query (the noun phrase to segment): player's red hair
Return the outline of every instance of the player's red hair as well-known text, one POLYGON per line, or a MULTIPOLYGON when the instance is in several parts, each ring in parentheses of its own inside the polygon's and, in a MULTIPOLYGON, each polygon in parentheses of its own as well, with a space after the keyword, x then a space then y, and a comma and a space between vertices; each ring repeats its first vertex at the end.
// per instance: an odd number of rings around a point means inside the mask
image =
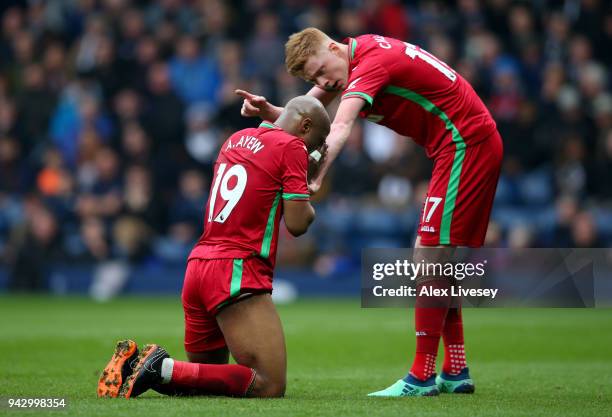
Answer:
POLYGON ((291 35, 285 45, 285 63, 287 70, 291 75, 303 78, 304 74, 304 66, 308 58, 316 54, 319 50, 324 42, 331 39, 323 32, 316 28, 310 27, 291 35))

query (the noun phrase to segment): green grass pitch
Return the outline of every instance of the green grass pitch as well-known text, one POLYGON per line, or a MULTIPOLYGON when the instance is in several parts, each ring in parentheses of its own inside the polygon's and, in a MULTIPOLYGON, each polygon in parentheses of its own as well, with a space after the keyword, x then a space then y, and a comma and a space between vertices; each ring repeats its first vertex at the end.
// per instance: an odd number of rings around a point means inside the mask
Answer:
POLYGON ((82 298, 21 297, 5 296, 0 298, 0 397, 4 403, 0 407, 0 414, 68 416, 237 416, 505 416, 612 416, 612 310, 576 309, 469 309, 464 312, 468 360, 477 388, 473 396, 442 395, 434 398, 375 399, 366 397, 366 393, 386 387, 406 373, 414 350, 411 309, 360 309, 358 300, 305 300, 279 308, 285 329, 288 346, 288 386, 286 398, 267 400, 206 397, 192 398, 167 398, 151 392, 136 399, 97 399, 95 392, 98 374, 110 356, 116 340, 132 336, 139 344, 155 342, 165 346, 175 358, 185 359, 182 344, 182 312, 178 298, 125 298, 105 304, 97 304, 82 298), (38 410, 11 412, 6 407, 7 397, 67 397, 69 404, 66 410, 53 412, 38 410))

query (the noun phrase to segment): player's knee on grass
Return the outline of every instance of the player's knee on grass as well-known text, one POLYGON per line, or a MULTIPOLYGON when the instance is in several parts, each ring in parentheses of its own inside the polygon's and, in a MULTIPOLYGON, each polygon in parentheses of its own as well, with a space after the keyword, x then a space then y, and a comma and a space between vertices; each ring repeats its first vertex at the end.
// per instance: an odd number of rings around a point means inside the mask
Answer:
POLYGON ((282 378, 265 376, 258 373, 253 388, 249 394, 250 397, 270 398, 274 398, 283 397, 285 393, 286 389, 286 379, 282 378))
POLYGON ((283 397, 286 387, 286 370, 283 362, 269 356, 270 347, 255 343, 255 344, 238 347, 232 351, 232 355, 238 364, 254 369, 256 373, 255 383, 249 394, 250 397, 283 397))
POLYGON ((264 345, 257 343, 236 348, 232 351, 232 355, 237 363, 251 368, 255 370, 256 374, 255 382, 252 389, 249 393, 249 397, 260 397, 265 398, 280 397, 284 396, 286 388, 286 369, 284 356, 283 352, 279 352, 279 358, 274 357, 273 351, 275 350, 273 345, 264 345))
POLYGON ((280 397, 284 395, 286 386, 286 351, 283 331, 280 319, 268 293, 253 296, 226 307, 217 315, 217 320, 223 333, 230 352, 237 363, 255 370, 256 374, 255 384, 248 396, 255 397, 280 397))

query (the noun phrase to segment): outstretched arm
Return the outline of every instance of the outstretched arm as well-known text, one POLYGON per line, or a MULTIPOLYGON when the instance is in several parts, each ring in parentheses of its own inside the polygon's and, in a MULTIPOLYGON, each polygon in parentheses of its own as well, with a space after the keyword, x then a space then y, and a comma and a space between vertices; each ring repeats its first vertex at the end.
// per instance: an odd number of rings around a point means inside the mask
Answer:
POLYGON ((257 116, 264 120, 267 120, 273 122, 278 118, 283 109, 284 108, 275 106, 268 102, 264 96, 255 95, 240 89, 236 89, 235 93, 243 98, 243 104, 241 110, 241 115, 245 117, 253 117, 257 116))
MULTIPOLYGON (((255 95, 245 90, 238 89, 234 92, 243 98, 243 104, 241 110, 241 115, 245 117, 260 117, 261 119, 273 122, 279 117, 283 109, 268 102, 264 96, 255 95)), ((339 93, 337 92, 328 92, 315 86, 306 94, 313 96, 321 101, 324 106, 328 106, 339 93)))
POLYGON ((330 129, 330 132, 326 139, 327 151, 327 155, 320 169, 318 174, 309 184, 309 191, 314 194, 318 191, 329 168, 340 152, 344 145, 351 131, 353 125, 361 110, 366 103, 362 98, 358 96, 348 97, 342 100, 330 129))
POLYGON ((305 233, 315 218, 315 211, 309 201, 297 201, 287 200, 283 199, 283 213, 284 221, 288 231, 295 237, 297 237, 305 233))
POLYGON ((331 92, 333 91, 326 91, 314 85, 307 94, 316 98, 326 107, 341 93, 337 91, 331 92))

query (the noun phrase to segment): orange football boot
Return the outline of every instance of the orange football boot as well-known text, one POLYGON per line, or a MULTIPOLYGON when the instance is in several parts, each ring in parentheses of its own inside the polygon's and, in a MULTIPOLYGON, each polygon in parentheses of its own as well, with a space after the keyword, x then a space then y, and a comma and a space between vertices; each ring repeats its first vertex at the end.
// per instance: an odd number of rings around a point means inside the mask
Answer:
POLYGON ((129 376, 132 372, 132 363, 138 356, 138 350, 136 342, 132 340, 123 340, 117 342, 114 353, 112 357, 104 369, 100 377, 98 384, 97 393, 98 397, 116 398, 123 383, 129 376))

